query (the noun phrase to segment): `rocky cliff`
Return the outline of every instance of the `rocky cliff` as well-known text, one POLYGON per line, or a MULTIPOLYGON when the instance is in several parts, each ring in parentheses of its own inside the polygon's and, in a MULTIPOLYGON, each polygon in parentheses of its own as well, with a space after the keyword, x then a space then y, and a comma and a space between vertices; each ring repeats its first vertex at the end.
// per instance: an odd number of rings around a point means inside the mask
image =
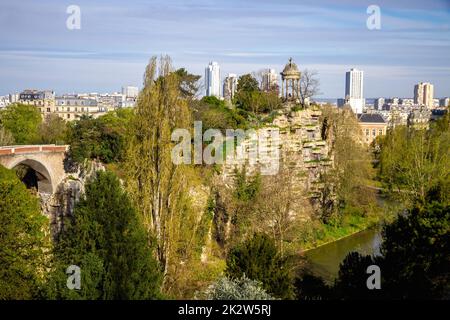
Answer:
POLYGON ((66 172, 66 176, 57 187, 56 191, 52 194, 40 194, 41 202, 41 206, 43 213, 49 217, 51 234, 53 238, 57 238, 58 234, 64 229, 64 219, 73 215, 75 205, 84 193, 85 189, 85 184, 99 171, 105 171, 104 165, 99 162, 93 161, 86 161, 85 163, 76 167, 75 170, 70 170, 70 172, 66 172))

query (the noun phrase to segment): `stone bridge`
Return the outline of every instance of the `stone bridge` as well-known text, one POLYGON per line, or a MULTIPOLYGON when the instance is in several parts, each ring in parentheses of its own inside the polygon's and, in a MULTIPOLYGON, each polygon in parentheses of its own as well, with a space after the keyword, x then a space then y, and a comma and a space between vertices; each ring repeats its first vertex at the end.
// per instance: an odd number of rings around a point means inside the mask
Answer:
POLYGON ((9 169, 16 168, 21 170, 20 176, 22 180, 27 186, 36 188, 39 193, 54 194, 58 185, 65 177, 64 163, 65 155, 69 147, 68 145, 23 145, 21 146, 8 146, 0 147, 0 164, 9 169))

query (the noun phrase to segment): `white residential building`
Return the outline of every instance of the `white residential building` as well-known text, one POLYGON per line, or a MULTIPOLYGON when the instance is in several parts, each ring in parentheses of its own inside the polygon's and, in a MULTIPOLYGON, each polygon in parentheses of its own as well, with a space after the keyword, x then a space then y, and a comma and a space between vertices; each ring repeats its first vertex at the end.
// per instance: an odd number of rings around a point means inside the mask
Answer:
POLYGON ((220 67, 218 63, 216 62, 210 62, 208 66, 205 70, 205 80, 206 96, 215 96, 218 98, 222 97, 221 96, 220 91, 221 84, 220 75, 220 67))
POLYGON ((439 101, 439 106, 442 107, 446 107, 450 105, 450 98, 448 97, 444 97, 446 98, 441 98, 439 101))
POLYGON ((363 111, 365 104, 365 100, 363 96, 363 72, 364 71, 352 68, 350 71, 346 72, 345 100, 350 106, 355 114, 359 114, 363 111))
POLYGON ((138 87, 132 86, 126 86, 122 87, 122 94, 127 98, 137 98, 139 91, 138 87))
POLYGON ((385 103, 385 99, 381 97, 376 99, 375 98, 374 105, 374 109, 378 110, 382 110, 385 103))
POLYGON ((268 91, 272 90, 278 86, 278 75, 275 70, 276 69, 268 69, 267 71, 263 73, 262 78, 261 89, 264 91, 268 91))
POLYGON ((230 100, 234 97, 237 87, 238 78, 236 74, 231 73, 225 78, 223 86, 223 95, 226 100, 230 100))
POLYGON ((425 83, 421 82, 414 86, 414 103, 421 106, 425 106, 428 108, 433 108, 434 104, 434 97, 433 99, 434 91, 434 86, 430 83, 425 82, 425 83))

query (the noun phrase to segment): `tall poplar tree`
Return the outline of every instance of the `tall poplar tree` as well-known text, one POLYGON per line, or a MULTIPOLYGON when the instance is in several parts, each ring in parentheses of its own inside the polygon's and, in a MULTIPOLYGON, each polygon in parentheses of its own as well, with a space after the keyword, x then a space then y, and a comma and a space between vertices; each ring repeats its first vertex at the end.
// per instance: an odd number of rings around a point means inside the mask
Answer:
POLYGON ((185 169, 184 165, 177 165, 172 162, 171 155, 172 148, 177 142, 171 142, 171 133, 178 128, 188 129, 191 124, 191 116, 188 106, 188 102, 180 91, 180 76, 172 70, 171 61, 168 56, 160 57, 159 64, 156 57, 152 58, 146 69, 144 80, 144 86, 138 98, 136 109, 136 116, 131 129, 131 135, 126 163, 127 183, 127 188, 143 218, 143 222, 156 239, 157 257, 162 266, 166 277, 171 259, 176 259, 171 256, 188 249, 178 249, 179 242, 185 241, 181 233, 182 229, 190 226, 192 220, 189 216, 189 202, 185 169))

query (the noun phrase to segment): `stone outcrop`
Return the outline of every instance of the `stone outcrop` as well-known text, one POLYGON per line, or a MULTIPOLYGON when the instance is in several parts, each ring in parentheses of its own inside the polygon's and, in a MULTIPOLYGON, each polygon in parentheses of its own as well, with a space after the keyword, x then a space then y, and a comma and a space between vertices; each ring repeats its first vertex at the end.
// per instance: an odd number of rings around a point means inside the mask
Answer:
MULTIPOLYGON (((325 171, 334 164, 327 141, 322 139, 320 117, 322 113, 320 109, 314 106, 304 110, 294 110, 291 105, 286 105, 284 109, 274 119, 272 123, 258 130, 278 130, 279 134, 278 140, 275 145, 279 147, 279 158, 270 161, 279 161, 280 168, 285 168, 295 177, 292 188, 299 196, 308 198, 313 206, 318 207, 323 186, 320 180, 321 173, 325 171)), ((222 179, 225 186, 231 186, 236 170, 240 170, 245 164, 246 168, 246 172, 250 174, 258 170, 265 163, 262 161, 253 161, 253 164, 246 159, 242 161, 227 162, 223 165, 222 172, 222 179)), ((242 143, 243 148, 249 151, 256 146, 248 141, 242 143)))
POLYGON ((65 218, 73 215, 75 205, 79 200, 85 191, 85 185, 91 178, 95 176, 96 172, 105 170, 104 166, 99 162, 93 161, 87 161, 82 165, 78 166, 77 170, 71 173, 67 172, 65 176, 57 186, 55 192, 52 194, 40 193, 42 212, 49 217, 52 237, 56 238, 64 227, 65 218))

